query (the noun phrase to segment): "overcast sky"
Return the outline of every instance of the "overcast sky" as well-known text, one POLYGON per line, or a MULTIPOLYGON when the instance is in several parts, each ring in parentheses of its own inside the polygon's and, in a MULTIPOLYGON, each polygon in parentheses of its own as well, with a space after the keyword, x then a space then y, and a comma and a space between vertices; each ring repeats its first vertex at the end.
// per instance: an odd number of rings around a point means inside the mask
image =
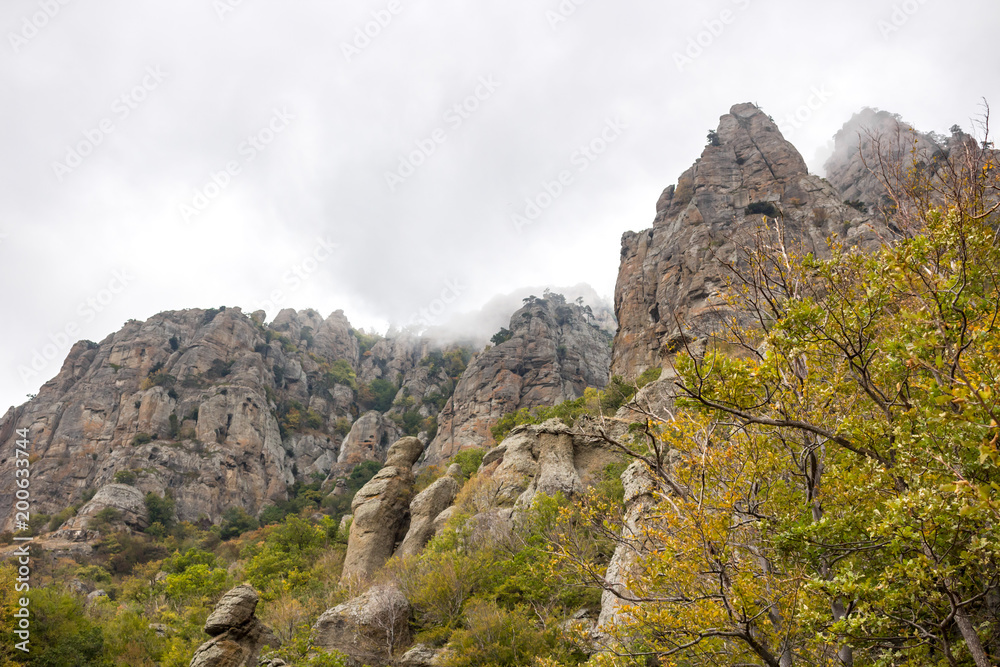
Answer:
POLYGON ((920 130, 945 132, 955 122, 969 130, 983 98, 1000 105, 1000 53, 994 41, 1000 10, 995 0, 858 0, 818 3, 754 0, 671 1, 631 0, 368 0, 355 2, 248 0, 5 0, 0 18, 0 128, 0 265, 4 341, 0 353, 0 406, 17 404, 57 372, 73 338, 101 340, 131 318, 144 319, 162 310, 225 305, 267 310, 270 319, 283 307, 344 310, 355 326, 379 328, 430 315, 441 322, 520 286, 590 284, 602 295, 613 295, 622 232, 649 227, 659 193, 700 155, 707 132, 735 102, 754 101, 777 120, 815 172, 836 129, 864 105, 895 111, 920 130))

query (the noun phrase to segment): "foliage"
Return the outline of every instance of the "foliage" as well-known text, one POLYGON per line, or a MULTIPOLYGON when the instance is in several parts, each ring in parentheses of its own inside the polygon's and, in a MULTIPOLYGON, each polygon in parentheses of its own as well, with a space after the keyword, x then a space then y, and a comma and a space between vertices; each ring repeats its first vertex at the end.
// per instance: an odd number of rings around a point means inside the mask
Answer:
POLYGON ((258 521, 241 508, 237 507, 231 507, 223 512, 220 535, 221 539, 226 540, 242 535, 243 533, 255 530, 259 527, 258 521))
POLYGON ((131 442, 132 446, 137 446, 148 443, 153 441, 154 437, 148 433, 138 432, 133 438, 131 442))
MULTIPOLYGON (((759 315, 755 323, 731 322, 726 342, 697 360, 682 354, 677 363, 683 389, 674 420, 649 426, 645 443, 629 450, 645 461, 659 499, 628 543, 645 545, 626 584, 621 621, 614 633, 624 653, 650 653, 677 664, 907 664, 996 664, 1000 655, 1000 616, 989 600, 1000 597, 1000 534, 994 529, 1000 516, 1000 396, 1000 249, 996 241, 996 169, 989 155, 954 168, 958 178, 927 182, 898 197, 902 235, 893 243, 870 255, 833 246, 830 259, 821 261, 783 245, 780 234, 758 238, 736 270, 734 306, 759 315), (929 194, 947 199, 948 207, 927 206, 929 194)), ((564 560, 601 583, 600 562, 566 548, 564 560)), ((595 526, 607 525, 607 518, 591 514, 595 526)), ((620 534, 620 520, 607 533, 620 534)))
POLYGON ((707 134, 707 141, 710 146, 720 146, 721 142, 720 138, 718 134, 715 130, 709 130, 707 134))
POLYGON ((504 327, 496 333, 491 337, 490 341, 493 345, 497 346, 511 339, 513 335, 512 331, 504 327))
POLYGON ((324 378, 328 385, 332 386, 336 384, 347 386, 356 391, 358 388, 356 374, 349 362, 343 359, 338 359, 331 363, 324 374, 324 378))
POLYGON ((458 464, 462 470, 463 477, 467 479, 477 472, 485 455, 485 450, 477 448, 471 448, 462 450, 455 454, 449 462, 449 464, 458 464))
POLYGON ((131 470, 118 470, 113 477, 114 482, 133 486, 137 479, 137 476, 135 472, 131 470))
POLYGON ((358 399, 362 406, 366 410, 374 410, 385 413, 391 408, 398 390, 397 386, 391 382, 381 378, 377 378, 367 385, 364 385, 359 388, 359 394, 358 399))
POLYGON ((148 492, 144 500, 149 516, 150 523, 159 523, 166 528, 172 527, 175 522, 174 516, 175 502, 169 495, 164 497, 159 496, 152 492, 148 492))
POLYGON ((780 210, 773 202, 751 202, 744 210, 744 215, 763 215, 772 218, 777 218, 781 216, 780 210))

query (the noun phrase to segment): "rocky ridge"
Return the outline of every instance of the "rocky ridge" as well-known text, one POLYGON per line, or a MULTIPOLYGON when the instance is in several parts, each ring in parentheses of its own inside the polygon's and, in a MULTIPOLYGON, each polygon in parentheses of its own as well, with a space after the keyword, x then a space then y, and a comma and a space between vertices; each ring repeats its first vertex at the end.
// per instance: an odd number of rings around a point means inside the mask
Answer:
POLYGON ((438 418, 439 425, 437 435, 427 448, 426 463, 437 463, 446 460, 462 449, 471 447, 490 448, 496 444, 489 429, 503 415, 520 409, 555 404, 580 397, 587 387, 603 388, 607 381, 610 359, 609 338, 603 330, 590 322, 585 308, 575 303, 567 303, 561 295, 550 294, 543 298, 530 298, 511 318, 507 339, 477 356, 470 364, 438 418))

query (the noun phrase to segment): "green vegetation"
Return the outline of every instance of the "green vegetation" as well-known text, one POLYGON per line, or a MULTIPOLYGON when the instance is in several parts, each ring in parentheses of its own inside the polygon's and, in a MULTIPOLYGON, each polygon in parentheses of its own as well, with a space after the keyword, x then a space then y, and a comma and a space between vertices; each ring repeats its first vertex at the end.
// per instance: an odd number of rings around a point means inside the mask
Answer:
POLYGON ((490 429, 496 442, 500 442, 517 426, 525 424, 538 424, 555 417, 571 427, 581 415, 612 414, 634 396, 637 391, 647 384, 659 378, 662 368, 651 368, 642 373, 634 382, 627 382, 619 376, 614 376, 602 392, 588 387, 582 397, 564 402, 553 407, 543 406, 532 408, 523 408, 515 412, 506 414, 490 429))
POLYGON ((130 470, 119 470, 114 474, 113 479, 114 482, 133 486, 137 479, 137 476, 135 472, 130 470))
POLYGON ((490 341, 494 346, 499 345, 511 339, 513 334, 510 330, 504 327, 491 337, 490 341))
POLYGON ((773 202, 752 202, 745 208, 744 213, 746 215, 762 215, 773 218, 781 217, 781 211, 773 202))

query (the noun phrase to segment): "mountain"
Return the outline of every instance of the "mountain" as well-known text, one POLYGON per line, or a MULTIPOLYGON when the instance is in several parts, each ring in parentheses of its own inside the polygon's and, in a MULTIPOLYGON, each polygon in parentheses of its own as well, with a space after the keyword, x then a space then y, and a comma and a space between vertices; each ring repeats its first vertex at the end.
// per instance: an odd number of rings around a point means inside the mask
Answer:
POLYGON ((721 120, 698 160, 674 184, 665 189, 656 204, 656 214, 651 229, 622 235, 620 268, 615 293, 615 312, 620 324, 613 347, 611 374, 635 378, 645 369, 663 365, 688 337, 707 337, 731 313, 726 304, 727 281, 731 275, 725 264, 739 263, 739 249, 763 221, 781 217, 786 240, 799 250, 825 255, 828 237, 835 235, 849 244, 875 243, 880 225, 875 217, 849 206, 835 186, 808 171, 804 160, 792 144, 784 139, 772 119, 753 104, 735 104, 721 120))

